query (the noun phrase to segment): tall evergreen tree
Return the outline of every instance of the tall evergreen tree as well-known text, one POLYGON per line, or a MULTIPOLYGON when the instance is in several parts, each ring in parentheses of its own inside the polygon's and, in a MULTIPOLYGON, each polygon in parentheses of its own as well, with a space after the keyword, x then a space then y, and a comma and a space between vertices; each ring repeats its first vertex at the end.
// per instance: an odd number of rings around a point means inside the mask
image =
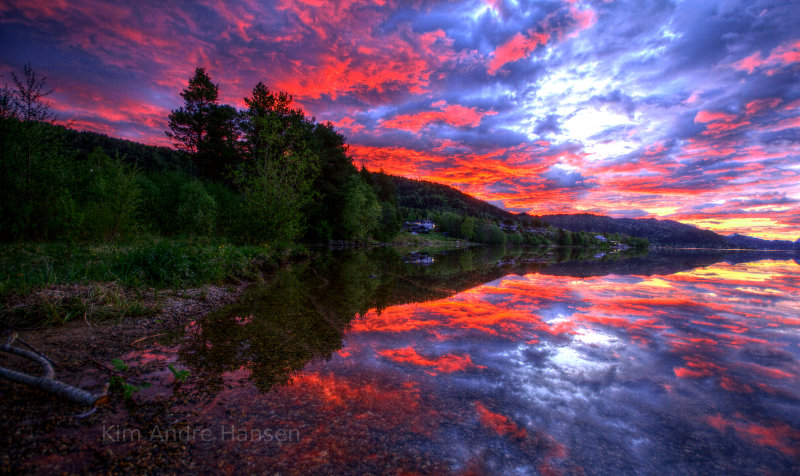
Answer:
POLYGON ((252 96, 244 99, 248 108, 243 115, 244 147, 246 162, 237 172, 237 180, 244 193, 248 216, 248 224, 243 234, 276 242, 291 242, 302 236, 307 225, 307 218, 303 212, 314 197, 313 182, 319 171, 319 159, 312 140, 314 123, 306 118, 301 109, 291 109, 291 97, 284 93, 273 94, 263 83, 258 83, 253 90, 252 96))
POLYGON ((169 116, 169 125, 170 131, 166 131, 166 135, 173 140, 177 148, 191 154, 196 154, 199 150, 204 138, 208 132, 209 117, 213 107, 217 105, 218 97, 218 85, 213 84, 203 68, 197 67, 194 75, 189 81, 188 87, 179 94, 186 101, 184 106, 172 111, 169 116))
POLYGON ((260 159, 277 158, 287 147, 291 147, 289 130, 297 127, 306 120, 302 111, 291 107, 293 100, 291 96, 284 92, 275 93, 269 90, 263 82, 259 82, 254 88, 250 97, 243 99, 247 107, 242 124, 246 153, 247 157, 251 159, 260 159))
POLYGON ((237 145, 239 136, 238 113, 231 105, 218 105, 219 87, 211 81, 204 68, 196 68, 194 76, 189 80, 188 87, 180 93, 185 102, 184 106, 171 112, 169 116, 169 130, 165 134, 173 140, 177 148, 190 154, 201 174, 207 177, 217 179, 224 178, 229 169, 237 163, 238 159, 237 145))

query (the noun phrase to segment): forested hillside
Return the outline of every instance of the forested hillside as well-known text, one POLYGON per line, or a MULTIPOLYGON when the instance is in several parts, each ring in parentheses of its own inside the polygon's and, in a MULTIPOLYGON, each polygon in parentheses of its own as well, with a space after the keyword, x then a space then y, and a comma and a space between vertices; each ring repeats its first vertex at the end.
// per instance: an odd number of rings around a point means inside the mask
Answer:
POLYGON ((618 233, 645 238, 653 245, 659 246, 684 247, 724 248, 729 246, 724 237, 716 233, 689 225, 670 220, 617 218, 588 214, 559 214, 555 215, 543 215, 538 218, 553 226, 573 231, 587 231, 595 233, 618 233))
POLYGON ((766 240, 738 234, 734 234, 724 237, 730 246, 736 248, 770 250, 800 250, 800 240, 794 242, 786 240, 766 240))
POLYGON ((187 155, 172 148, 147 145, 128 140, 111 137, 104 134, 86 131, 78 131, 63 127, 63 140, 66 147, 75 151, 78 159, 84 159, 98 147, 108 156, 113 157, 118 155, 128 165, 136 166, 138 170, 145 173, 168 170, 184 173, 190 175, 197 175, 197 170, 194 164, 187 155))
POLYGON ((429 210, 435 212, 447 212, 505 223, 514 223, 524 226, 541 226, 541 222, 537 218, 522 214, 514 214, 445 185, 427 181, 416 180, 397 176, 391 176, 399 208, 410 210, 429 210))

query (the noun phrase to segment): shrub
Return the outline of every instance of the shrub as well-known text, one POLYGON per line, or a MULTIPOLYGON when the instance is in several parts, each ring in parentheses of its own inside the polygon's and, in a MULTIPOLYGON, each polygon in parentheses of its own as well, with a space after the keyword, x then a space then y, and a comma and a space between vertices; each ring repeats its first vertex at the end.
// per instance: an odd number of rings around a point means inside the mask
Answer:
POLYGON ((177 208, 176 217, 179 228, 182 232, 205 236, 209 236, 213 230, 216 221, 217 213, 217 205, 215 200, 206 190, 200 181, 195 180, 186 183, 181 186, 178 197, 179 204, 177 208))

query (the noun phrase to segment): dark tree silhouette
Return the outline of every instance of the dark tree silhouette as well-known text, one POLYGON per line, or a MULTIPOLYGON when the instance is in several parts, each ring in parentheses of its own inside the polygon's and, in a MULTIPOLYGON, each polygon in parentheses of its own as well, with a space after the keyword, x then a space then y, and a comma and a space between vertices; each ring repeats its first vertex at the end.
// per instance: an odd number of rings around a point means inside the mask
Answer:
POLYGON ((244 113, 245 119, 242 124, 247 156, 252 159, 266 159, 279 154, 292 145, 286 143, 287 130, 307 121, 301 109, 292 109, 292 97, 284 92, 273 93, 260 81, 254 88, 250 97, 244 98, 247 109, 244 113))
POLYGON ((13 107, 14 115, 21 120, 27 122, 50 122, 55 119, 55 115, 50 111, 50 104, 44 98, 54 91, 46 88, 46 77, 37 78, 36 74, 29 63, 23 66, 23 75, 20 79, 16 74, 12 72, 12 77, 17 90, 13 92, 13 107))
POLYGON ((209 116, 218 99, 218 86, 212 83, 204 68, 197 67, 194 75, 190 80, 187 88, 179 94, 185 101, 185 105, 177 110, 172 111, 169 116, 169 125, 170 131, 166 131, 166 135, 174 141, 177 148, 192 154, 199 152, 200 145, 208 131, 209 116))
POLYGON ((190 154, 200 173, 205 176, 216 179, 224 178, 227 171, 238 161, 237 144, 239 135, 238 112, 231 105, 218 105, 219 87, 213 83, 203 68, 196 68, 194 76, 189 80, 188 87, 180 93, 185 102, 184 106, 171 112, 169 116, 169 130, 165 134, 172 139, 178 149, 190 154))

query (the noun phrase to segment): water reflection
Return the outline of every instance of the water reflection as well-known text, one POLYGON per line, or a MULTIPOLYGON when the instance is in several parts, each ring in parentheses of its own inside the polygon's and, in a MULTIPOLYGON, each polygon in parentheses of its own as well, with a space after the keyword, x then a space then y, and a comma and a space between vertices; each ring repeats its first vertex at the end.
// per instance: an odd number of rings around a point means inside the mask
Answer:
MULTIPOLYGON (((617 473, 796 472, 800 469, 800 396, 798 389, 800 342, 800 269, 790 255, 725 255, 718 253, 666 253, 575 262, 574 257, 482 248, 438 257, 423 267, 408 263, 388 249, 338 255, 281 272, 265 286, 253 291, 242 301, 193 327, 179 356, 195 371, 217 377, 214 401, 195 409, 202 420, 242 426, 292 426, 302 430, 302 441, 282 446, 247 450, 231 443, 224 451, 266 464, 278 471, 384 471, 398 467, 423 472, 617 473)), ((194 451, 211 451, 200 444, 194 451)))

